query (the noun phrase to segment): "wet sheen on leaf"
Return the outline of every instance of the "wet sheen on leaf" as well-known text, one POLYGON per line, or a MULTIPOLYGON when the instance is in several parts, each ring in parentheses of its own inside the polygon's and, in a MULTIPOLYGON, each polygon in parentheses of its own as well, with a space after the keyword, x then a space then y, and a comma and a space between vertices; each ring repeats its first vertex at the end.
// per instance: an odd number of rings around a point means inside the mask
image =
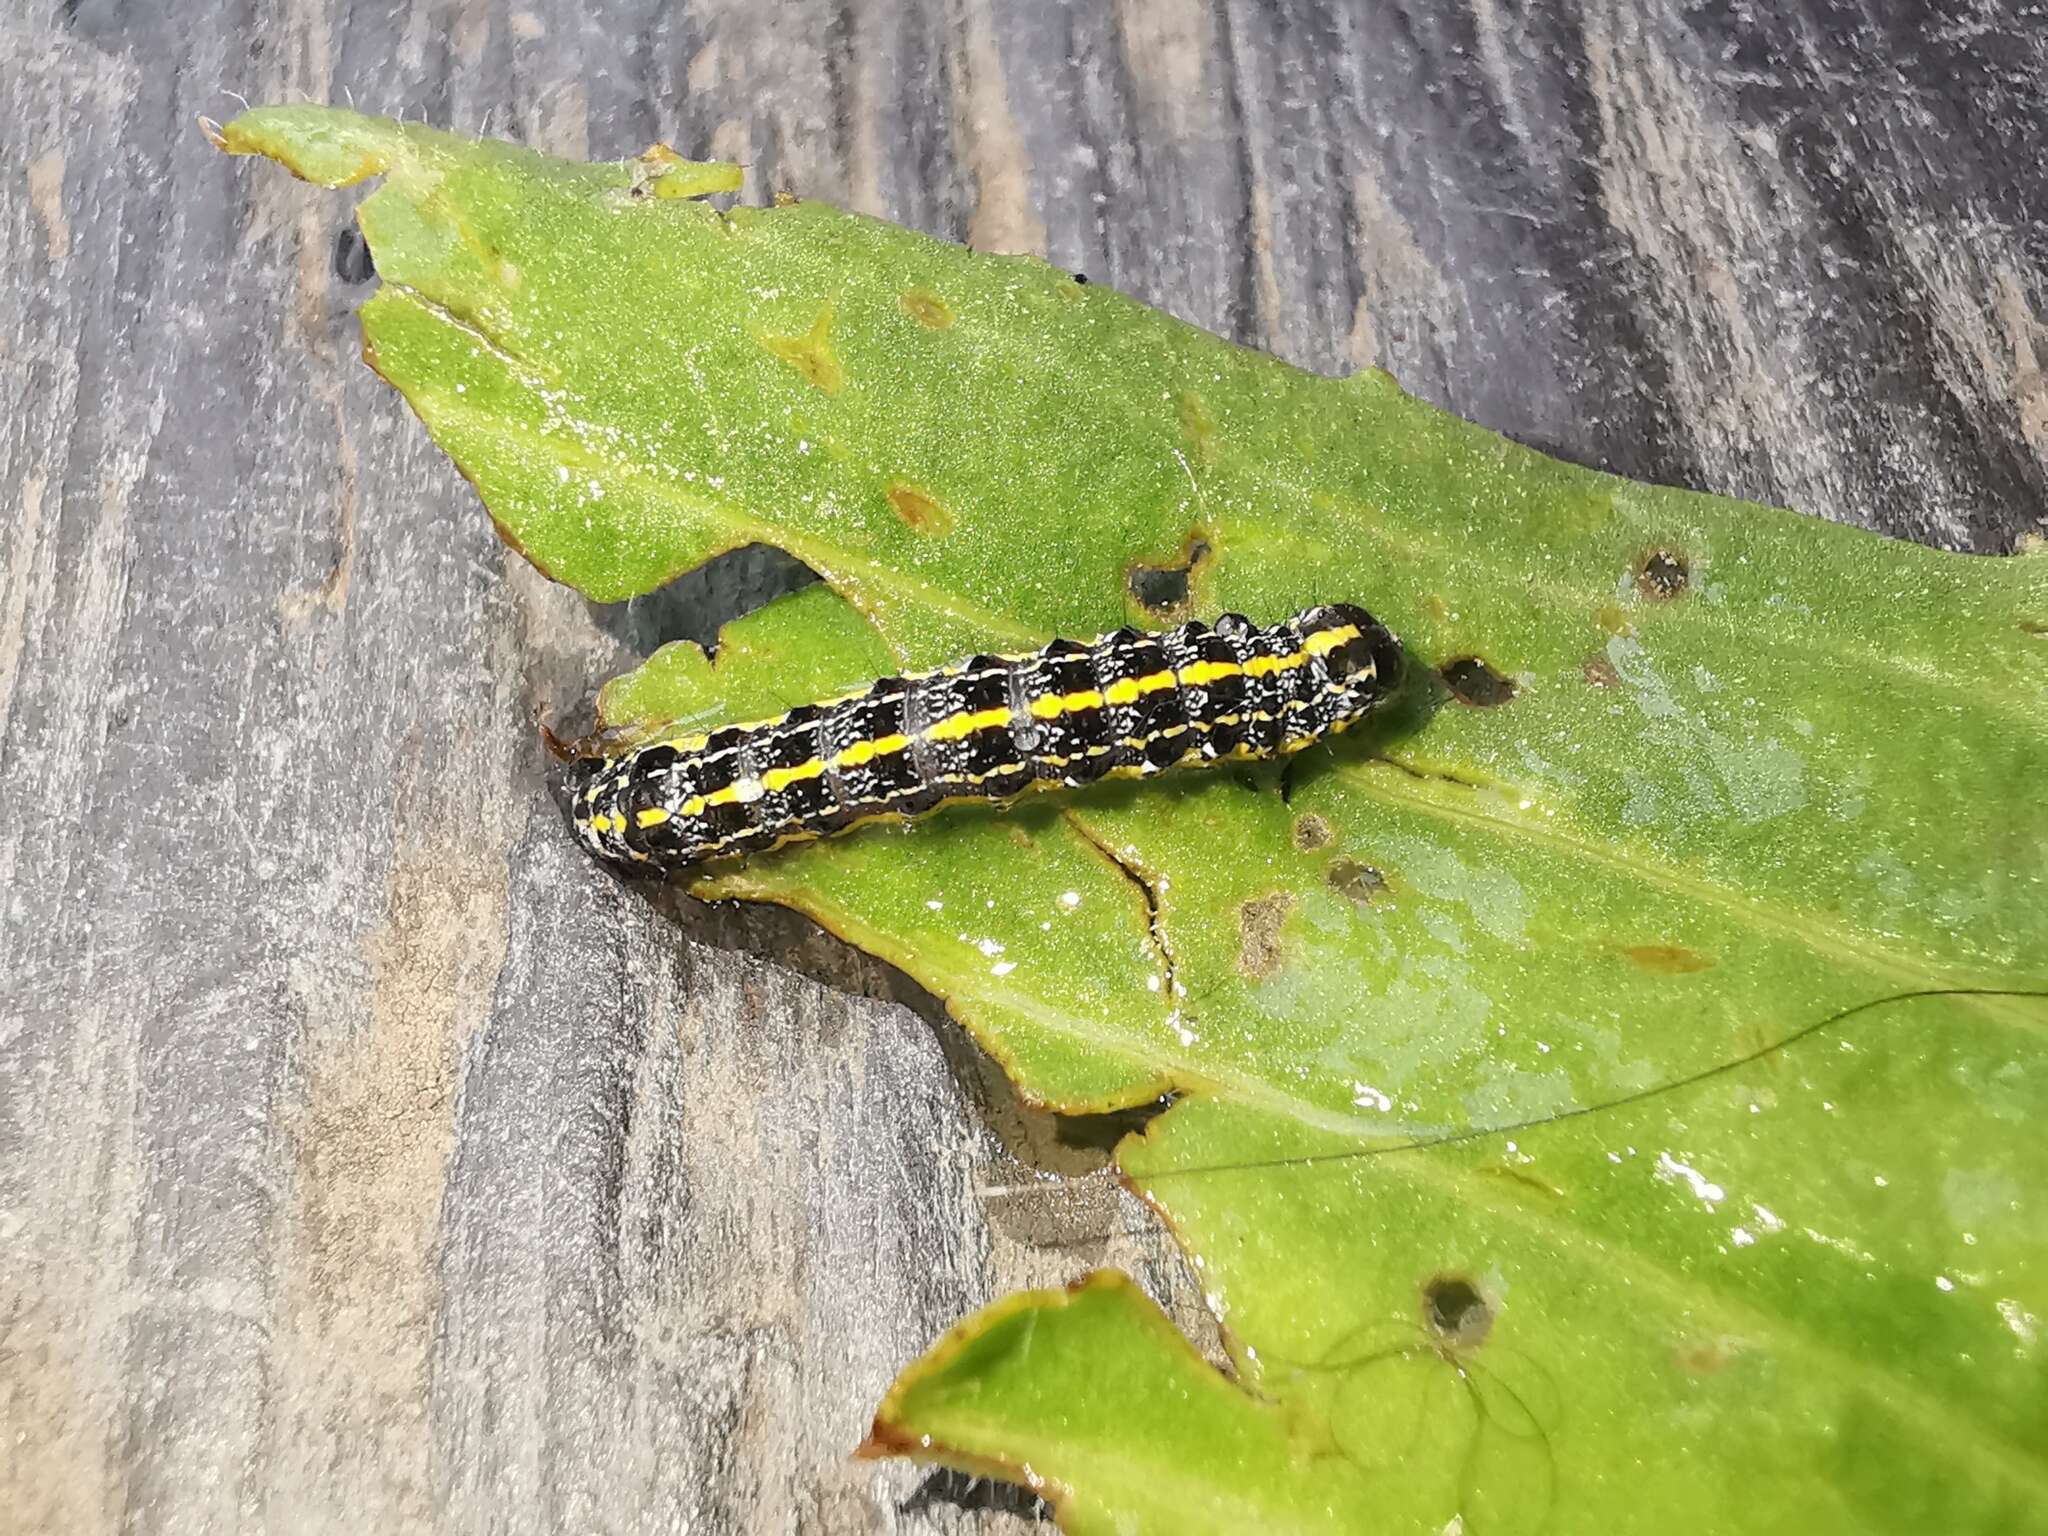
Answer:
POLYGON ((1228 344, 1030 259, 984 256, 812 202, 724 211, 701 199, 733 178, 664 154, 590 167, 321 108, 283 108, 237 118, 221 141, 333 186, 384 175, 358 214, 383 286, 362 309, 367 353, 477 487, 504 536, 551 574, 604 601, 640 594, 740 544, 779 545, 824 579, 725 629, 717 662, 673 646, 604 693, 613 726, 755 717, 901 669, 1232 608, 1268 623, 1316 601, 1360 602, 1403 635, 1412 681, 1374 726, 1295 761, 948 815, 703 873, 698 892, 787 903, 910 972, 948 1002, 1030 1097, 1078 1113, 1177 1099, 1119 1149, 1130 1181, 1172 1221, 1224 1326, 1238 1381, 1212 1372, 1121 1277, 998 1301, 908 1370, 879 1413, 873 1445, 1031 1482, 1073 1531, 2010 1530, 2048 1527, 2047 1007, 2014 993, 2048 986, 2047 557, 1961 558, 1752 505, 1633 484, 1552 461, 1418 403, 1377 372, 1324 380, 1228 344))

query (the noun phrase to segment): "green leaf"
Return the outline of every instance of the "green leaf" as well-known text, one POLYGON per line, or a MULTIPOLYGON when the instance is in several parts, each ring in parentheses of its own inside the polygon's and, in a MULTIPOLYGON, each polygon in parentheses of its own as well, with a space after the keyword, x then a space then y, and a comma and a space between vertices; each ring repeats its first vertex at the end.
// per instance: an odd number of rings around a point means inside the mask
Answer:
POLYGON ((359 214, 385 284, 363 311, 368 354, 472 480, 509 541, 594 598, 630 596, 745 542, 779 544, 826 579, 726 630, 718 663, 672 648, 605 693, 611 723, 744 717, 976 651, 1238 608, 1267 623, 1315 601, 1361 602, 1403 634, 1415 676, 1377 726, 1273 771, 1188 776, 867 833, 703 875, 700 892, 786 903, 904 968, 945 999, 1033 1099, 1076 1111, 1184 1097, 1120 1154, 1129 1177, 1173 1221, 1224 1324, 1238 1383, 1205 1372, 1125 1284, 1000 1302, 914 1366, 882 1409, 876 1443, 1055 1487, 1070 1530, 1181 1530, 2048 1529, 2048 1009, 2048 892, 2048 559, 1955 557, 1761 507, 1625 482, 1546 459, 1409 399, 1382 374, 1313 378, 1028 259, 984 256, 815 204, 730 211, 658 190, 730 184, 661 154, 590 168, 321 108, 251 112, 221 138, 330 185, 386 174, 359 214))

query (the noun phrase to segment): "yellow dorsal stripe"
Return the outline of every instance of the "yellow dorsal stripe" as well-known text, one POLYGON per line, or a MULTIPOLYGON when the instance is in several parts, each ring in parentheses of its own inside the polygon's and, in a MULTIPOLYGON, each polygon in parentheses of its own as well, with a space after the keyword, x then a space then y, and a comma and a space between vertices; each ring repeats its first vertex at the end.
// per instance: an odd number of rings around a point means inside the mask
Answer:
POLYGON ((665 823, 671 819, 671 814, 667 809, 657 806, 642 809, 636 813, 637 824, 643 829, 658 826, 665 823))

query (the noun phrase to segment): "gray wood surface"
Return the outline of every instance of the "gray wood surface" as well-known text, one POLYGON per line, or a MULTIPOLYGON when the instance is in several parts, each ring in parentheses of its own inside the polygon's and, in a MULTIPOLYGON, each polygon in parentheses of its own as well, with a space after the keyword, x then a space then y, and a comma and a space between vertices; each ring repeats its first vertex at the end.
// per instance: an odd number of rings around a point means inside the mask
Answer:
MULTIPOLYGON (((2009 549, 2048 505, 2046 24, 2020 4, 1257 3, 1253 0, 804 0, 405 0, 186 7, 159 0, 7 0, 0 40, 0 1528, 18 1531, 404 1530, 1021 1531, 1026 1503, 848 1456, 893 1372, 961 1314, 1009 1289, 1122 1262, 1193 1323, 1199 1302, 1175 1258, 1101 1180, 1041 1197, 1036 1165, 1085 1166, 1009 1103, 969 1047, 908 984, 783 915, 658 911, 585 864, 540 792, 533 719, 573 710, 645 633, 547 586, 500 549, 466 487, 356 356, 352 286, 331 265, 348 200, 208 151, 192 122, 248 99, 338 99, 581 156, 633 154, 652 139, 748 162, 751 197, 787 186, 991 248, 1024 249, 1323 371, 1377 361, 1427 398, 1564 456, 1981 551, 2009 549)), ((702 630, 729 571, 661 622, 702 630)))

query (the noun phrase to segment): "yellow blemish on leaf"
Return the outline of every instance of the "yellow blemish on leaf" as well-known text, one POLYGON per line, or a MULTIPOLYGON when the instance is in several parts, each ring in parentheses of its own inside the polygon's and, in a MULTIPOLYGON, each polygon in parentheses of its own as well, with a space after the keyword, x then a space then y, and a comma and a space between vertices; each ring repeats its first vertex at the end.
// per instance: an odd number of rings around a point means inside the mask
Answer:
POLYGON ((946 507, 927 491, 903 481, 890 484, 887 493, 889 502, 903 522, 916 532, 928 534, 944 534, 952 531, 953 519, 946 507))
POLYGON ((1206 467, 1214 466, 1217 456, 1216 424, 1204 401, 1195 391, 1187 390, 1180 395, 1178 404, 1181 428, 1193 451, 1197 462, 1206 467))
POLYGON ((1602 629, 1615 636, 1627 636, 1633 634, 1633 628, 1625 611, 1616 603, 1610 601, 1602 604, 1596 612, 1596 621, 1602 629))
POLYGON ((809 332, 801 336, 765 336, 764 343, 773 354, 791 365, 810 383, 828 395, 837 395, 845 385, 845 371, 830 344, 830 331, 833 314, 830 304, 821 308, 809 332))
POLYGON ((952 308, 937 294, 927 289, 915 288, 904 292, 899 301, 903 310, 914 319, 929 329, 940 330, 951 328, 955 318, 952 308))
POLYGON ((1696 973, 1710 968, 1714 963, 1712 959, 1683 946, 1672 944, 1652 944, 1626 947, 1621 952, 1639 967, 1659 974, 1676 975, 1696 973))

